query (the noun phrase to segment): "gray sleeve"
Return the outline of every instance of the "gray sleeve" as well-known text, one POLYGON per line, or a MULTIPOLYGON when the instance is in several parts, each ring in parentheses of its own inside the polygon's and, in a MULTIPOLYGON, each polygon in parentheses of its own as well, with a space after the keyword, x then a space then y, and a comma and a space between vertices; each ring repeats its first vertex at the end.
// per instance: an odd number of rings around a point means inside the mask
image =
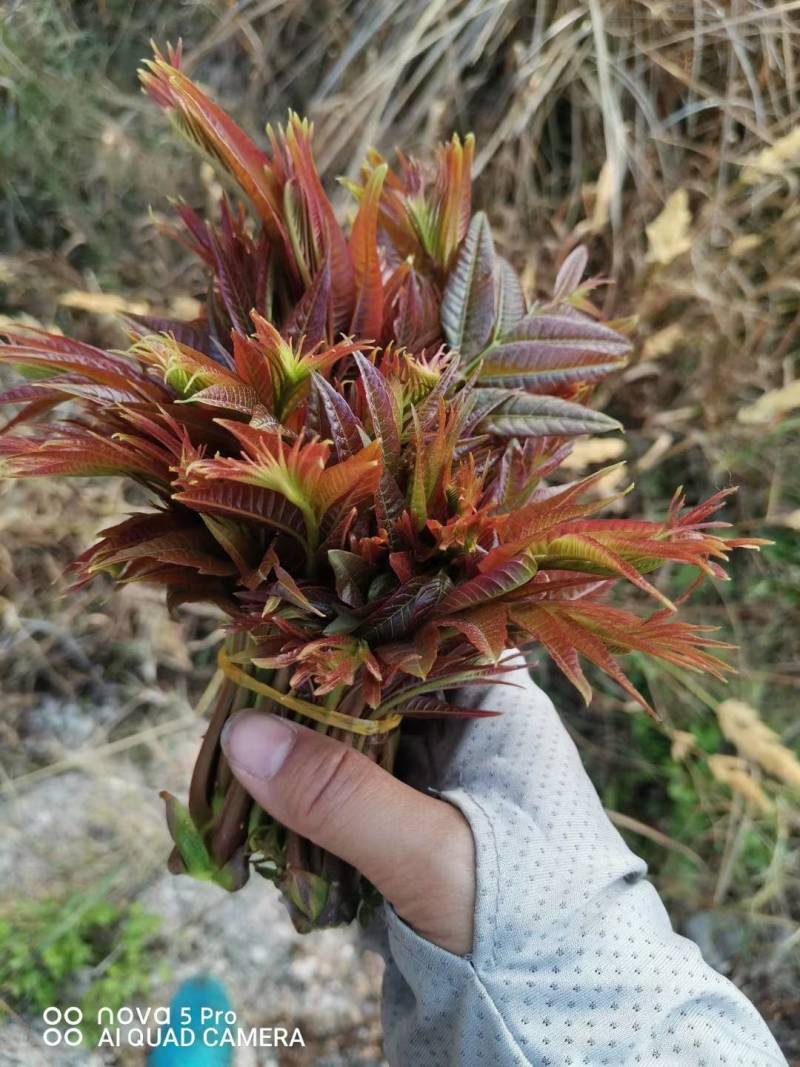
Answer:
POLYGON ((385 1052, 392 1067, 486 1067, 642 1064, 744 1067, 787 1064, 762 1019, 742 993, 705 963, 694 943, 674 933, 655 888, 645 880, 646 864, 632 853, 607 818, 571 740, 549 700, 523 671, 513 674, 514 687, 494 686, 477 694, 482 706, 504 711, 501 718, 445 725, 426 741, 410 739, 416 784, 429 787, 461 810, 470 823, 478 852, 474 951, 470 957, 458 957, 425 941, 386 907, 387 964, 384 981, 385 1052))

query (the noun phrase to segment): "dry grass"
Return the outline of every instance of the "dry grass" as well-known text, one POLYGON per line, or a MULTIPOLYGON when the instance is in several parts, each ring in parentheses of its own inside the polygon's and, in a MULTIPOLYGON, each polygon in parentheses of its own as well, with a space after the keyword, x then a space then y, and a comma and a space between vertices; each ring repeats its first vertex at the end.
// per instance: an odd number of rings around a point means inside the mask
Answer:
MULTIPOLYGON (((477 195, 532 292, 547 285, 562 255, 579 240, 589 243, 593 265, 610 276, 603 298, 608 315, 637 315, 638 357, 604 391, 600 401, 629 427, 626 456, 639 485, 627 504, 633 512, 660 513, 676 484, 693 499, 732 481, 743 487, 729 513, 739 528, 776 539, 762 557, 735 560, 732 585, 710 588, 690 610, 695 619, 717 621, 738 644, 739 675, 726 694, 662 671, 645 675, 665 724, 653 733, 622 713, 618 695, 604 689, 590 718, 558 691, 593 774, 658 873, 660 887, 680 915, 729 915, 753 934, 726 962, 739 982, 770 983, 768 1009, 777 1019, 797 997, 798 811, 794 789, 717 721, 714 711, 726 695, 757 709, 761 741, 791 755, 800 739, 793 710, 800 685, 797 639, 800 576, 797 358, 800 347, 800 126, 800 0, 588 0, 407 0, 193 2, 153 13, 152 5, 101 0, 96 3, 11 2, 0 49, 0 144, 13 149, 4 226, 13 254, 0 269, 0 312, 28 314, 113 344, 114 322, 59 303, 65 291, 101 288, 155 304, 193 293, 189 262, 164 245, 146 210, 151 201, 157 222, 168 193, 179 191, 201 206, 213 191, 213 178, 167 137, 136 91, 132 70, 149 37, 188 39, 191 68, 254 133, 295 106, 315 118, 319 161, 328 177, 352 171, 366 146, 408 146, 421 152, 453 128, 478 134, 477 195), (37 119, 33 149, 27 136, 31 114, 37 119), (60 180, 40 177, 50 163, 60 180)), ((86 485, 4 490, 0 542, 5 692, 6 773, 22 773, 65 754, 25 734, 24 718, 50 696, 94 707, 91 743, 103 743, 164 721, 171 693, 195 688, 181 635, 202 643, 208 622, 152 623, 159 615, 145 592, 101 602, 96 591, 57 603, 52 582, 92 530, 125 507, 121 489, 86 485), (147 706, 126 720, 126 699, 147 706)), ((588 468, 602 461, 590 444, 579 458, 588 468)))

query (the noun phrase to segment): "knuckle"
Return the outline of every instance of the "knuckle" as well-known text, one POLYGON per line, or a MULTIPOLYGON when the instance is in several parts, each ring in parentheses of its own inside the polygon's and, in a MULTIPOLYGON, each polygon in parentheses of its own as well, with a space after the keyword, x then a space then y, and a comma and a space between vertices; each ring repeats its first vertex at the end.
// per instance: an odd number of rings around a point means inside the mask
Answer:
POLYGON ((355 795, 363 790, 370 767, 369 763, 352 749, 343 747, 340 751, 326 756, 310 768, 297 800, 297 814, 309 836, 324 836, 326 827, 340 815, 355 795))

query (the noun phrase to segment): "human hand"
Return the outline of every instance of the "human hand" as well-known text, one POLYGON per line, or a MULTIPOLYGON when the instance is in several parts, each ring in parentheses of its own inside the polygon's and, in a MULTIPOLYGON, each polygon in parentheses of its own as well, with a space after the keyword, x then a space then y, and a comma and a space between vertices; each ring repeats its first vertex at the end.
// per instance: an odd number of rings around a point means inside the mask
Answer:
POLYGON ((369 879, 405 922, 426 939, 456 955, 464 955, 472 950, 476 876, 474 842, 468 822, 456 807, 401 782, 359 752, 295 722, 255 711, 242 711, 231 720, 222 737, 223 748, 233 773, 256 801, 278 821, 354 866, 369 879))
POLYGON ((612 826, 551 701, 523 669, 504 676, 505 684, 459 692, 458 705, 501 710, 499 718, 408 723, 403 729, 395 779, 360 754, 296 723, 246 711, 233 718, 222 743, 234 773, 258 802, 277 819, 362 870, 393 906, 375 931, 384 959, 384 1037, 387 1060, 397 1067, 479 1067, 483 1064, 649 1063, 660 1057, 672 1063, 786 1064, 765 1025, 743 995, 705 964, 694 945, 674 933, 654 887, 643 878, 646 868, 612 826))

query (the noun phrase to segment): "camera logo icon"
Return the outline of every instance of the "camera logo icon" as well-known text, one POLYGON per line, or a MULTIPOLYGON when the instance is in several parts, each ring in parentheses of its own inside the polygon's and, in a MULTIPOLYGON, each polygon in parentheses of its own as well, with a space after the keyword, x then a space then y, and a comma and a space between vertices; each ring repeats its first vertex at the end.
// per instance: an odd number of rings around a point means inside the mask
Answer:
POLYGON ((83 1012, 78 1006, 70 1006, 62 1010, 54 1006, 50 1006, 44 1010, 42 1018, 47 1027, 43 1034, 43 1042, 49 1047, 56 1047, 63 1043, 68 1046, 73 1047, 79 1046, 84 1038, 78 1025, 83 1021, 83 1012))

